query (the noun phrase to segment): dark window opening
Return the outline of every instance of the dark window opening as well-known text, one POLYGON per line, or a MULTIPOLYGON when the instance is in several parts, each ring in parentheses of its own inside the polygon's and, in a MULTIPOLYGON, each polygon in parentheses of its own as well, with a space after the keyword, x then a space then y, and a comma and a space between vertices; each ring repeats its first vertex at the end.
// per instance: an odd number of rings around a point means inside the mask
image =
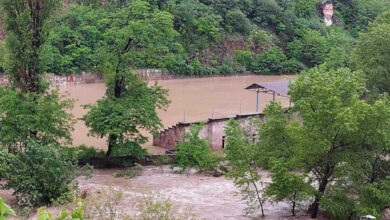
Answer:
POLYGON ((224 150, 225 146, 225 136, 223 136, 222 139, 222 147, 224 150))

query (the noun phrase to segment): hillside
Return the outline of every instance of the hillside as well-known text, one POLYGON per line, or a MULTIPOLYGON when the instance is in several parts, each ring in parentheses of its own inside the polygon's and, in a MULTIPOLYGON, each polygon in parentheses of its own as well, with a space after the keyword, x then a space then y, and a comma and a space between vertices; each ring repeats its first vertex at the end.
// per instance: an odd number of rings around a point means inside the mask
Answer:
MULTIPOLYGON (((384 11, 390 9, 390 1, 386 0, 346 0, 325 1, 333 6, 333 15, 330 21, 331 25, 327 27, 323 14, 325 5, 316 0, 164 0, 133 1, 113 0, 109 1, 82 0, 78 1, 63 1, 63 6, 52 20, 54 28, 50 34, 42 59, 47 72, 58 74, 77 74, 85 71, 102 72, 104 68, 101 64, 105 62, 99 52, 100 46, 107 42, 105 38, 112 25, 112 19, 120 13, 135 19, 142 10, 149 13, 154 12, 158 16, 166 16, 167 25, 175 29, 174 38, 163 47, 145 51, 146 44, 156 44, 159 42, 143 42, 132 51, 134 59, 128 61, 128 65, 136 67, 161 68, 178 75, 224 75, 249 72, 260 74, 296 74, 302 70, 325 62, 332 67, 340 67, 348 65, 349 55, 359 34, 366 31, 368 24, 384 11)), ((6 65, 0 59, 0 67, 6 65)), ((134 28, 132 32, 143 32, 134 28)), ((165 41, 162 36, 158 41, 165 41)), ((0 30, 0 40, 2 35, 0 30)))

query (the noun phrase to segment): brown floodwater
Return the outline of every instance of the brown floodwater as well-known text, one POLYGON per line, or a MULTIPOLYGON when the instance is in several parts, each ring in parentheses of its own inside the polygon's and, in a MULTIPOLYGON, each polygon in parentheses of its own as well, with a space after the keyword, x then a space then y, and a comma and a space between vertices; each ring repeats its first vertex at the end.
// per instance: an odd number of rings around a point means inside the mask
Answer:
MULTIPOLYGON (((180 121, 186 120, 187 122, 203 120, 213 117, 219 117, 228 116, 241 113, 255 112, 256 98, 257 93, 243 89, 254 82, 266 82, 288 80, 294 79, 294 76, 263 76, 251 75, 249 76, 211 77, 203 78, 178 79, 164 80, 158 80, 158 84, 169 90, 169 97, 171 103, 167 111, 158 110, 159 115, 163 123, 165 128, 173 125, 180 121)), ((105 91, 105 87, 104 83, 95 83, 93 84, 72 84, 60 86, 60 90, 64 93, 68 93, 70 98, 75 99, 74 107, 71 111, 75 118, 79 119, 88 112, 81 105, 91 104, 95 103, 98 99, 104 96, 105 91)), ((88 136, 88 129, 82 120, 78 120, 74 127, 74 131, 72 134, 74 147, 83 144, 93 147, 97 149, 106 149, 106 138, 101 139, 94 137, 88 136)), ((262 111, 265 106, 272 100, 272 95, 260 93, 259 98, 259 111, 262 111)), ((152 146, 151 134, 144 133, 149 137, 149 142, 144 145, 152 154, 163 153, 163 149, 152 146)), ((288 106, 289 102, 288 98, 282 97, 276 97, 277 100, 281 102, 283 106, 288 106)), ((153 81, 148 83, 152 85, 153 81)))

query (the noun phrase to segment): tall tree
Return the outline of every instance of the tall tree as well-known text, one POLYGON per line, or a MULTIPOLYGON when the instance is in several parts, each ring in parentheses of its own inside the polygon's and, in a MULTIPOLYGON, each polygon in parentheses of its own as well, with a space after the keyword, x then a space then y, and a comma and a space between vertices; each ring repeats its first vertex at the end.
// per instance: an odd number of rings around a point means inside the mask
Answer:
POLYGON ((139 148, 139 145, 145 142, 146 138, 140 134, 139 128, 152 132, 156 132, 162 125, 155 108, 165 108, 169 103, 166 97, 167 91, 156 84, 149 88, 146 83, 140 80, 131 70, 135 65, 139 59, 146 58, 151 62, 158 62, 170 54, 170 47, 174 42, 174 38, 177 34, 173 27, 173 17, 168 13, 157 10, 153 11, 148 2, 139 0, 131 2, 127 7, 121 9, 112 16, 112 26, 105 34, 105 44, 102 49, 102 58, 103 62, 102 69, 105 75, 107 87, 106 95, 103 99, 99 100, 97 105, 89 106, 90 111, 84 118, 87 125, 91 127, 91 133, 100 136, 108 136, 108 149, 106 155, 108 158, 113 150, 123 148, 139 148))
POLYGON ((41 55, 41 50, 46 41, 48 33, 47 25, 50 17, 53 13, 59 2, 59 0, 1 0, 0 3, 6 16, 5 23, 5 28, 7 35, 7 41, 10 59, 10 68, 8 71, 15 86, 19 87, 23 91, 36 92, 40 92, 44 91, 44 87, 40 79, 42 72, 42 66, 40 61, 41 55))
POLYGON ((263 218, 265 216, 264 209, 265 198, 263 194, 264 187, 262 186, 261 177, 258 171, 258 167, 257 160, 259 151, 258 146, 250 133, 253 125, 248 128, 242 128, 237 121, 231 120, 225 130, 226 134, 227 142, 225 150, 226 156, 232 168, 227 174, 228 177, 232 178, 236 186, 240 189, 243 200, 245 200, 247 204, 246 212, 251 213, 260 207, 263 218))
MULTIPOLYGON (((290 88, 291 99, 294 103, 293 111, 300 117, 295 120, 289 120, 283 113, 282 108, 274 105, 269 106, 266 111, 267 120, 260 128, 261 143, 263 147, 261 157, 286 159, 290 169, 295 169, 303 171, 312 177, 316 186, 315 199, 310 208, 313 217, 317 216, 320 205, 334 215, 341 215, 347 218, 355 212, 353 206, 347 206, 347 201, 357 201, 352 195, 356 195, 356 191, 350 190, 360 185, 369 184, 370 177, 375 176, 382 180, 387 174, 382 171, 386 169, 383 160, 388 154, 389 145, 387 131, 390 120, 389 110, 390 106, 386 98, 376 101, 373 105, 359 99, 364 91, 364 82, 361 72, 354 73, 347 69, 332 70, 328 71, 324 68, 314 68, 303 72, 290 88), (342 197, 345 203, 339 203, 342 197), (357 180, 353 185, 351 180, 357 180), (349 174, 346 170, 350 170, 349 174)), ((263 159, 269 165, 269 159, 263 159)))

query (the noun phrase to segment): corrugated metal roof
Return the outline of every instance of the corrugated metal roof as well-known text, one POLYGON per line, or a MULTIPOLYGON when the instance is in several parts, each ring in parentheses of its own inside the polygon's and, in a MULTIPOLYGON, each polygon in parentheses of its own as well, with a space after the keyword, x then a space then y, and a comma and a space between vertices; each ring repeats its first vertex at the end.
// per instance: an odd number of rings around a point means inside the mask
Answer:
POLYGON ((266 82, 254 83, 246 88, 244 89, 258 89, 261 91, 259 92, 270 93, 275 93, 282 96, 290 96, 288 95, 289 85, 289 81, 279 81, 277 82, 266 82))

